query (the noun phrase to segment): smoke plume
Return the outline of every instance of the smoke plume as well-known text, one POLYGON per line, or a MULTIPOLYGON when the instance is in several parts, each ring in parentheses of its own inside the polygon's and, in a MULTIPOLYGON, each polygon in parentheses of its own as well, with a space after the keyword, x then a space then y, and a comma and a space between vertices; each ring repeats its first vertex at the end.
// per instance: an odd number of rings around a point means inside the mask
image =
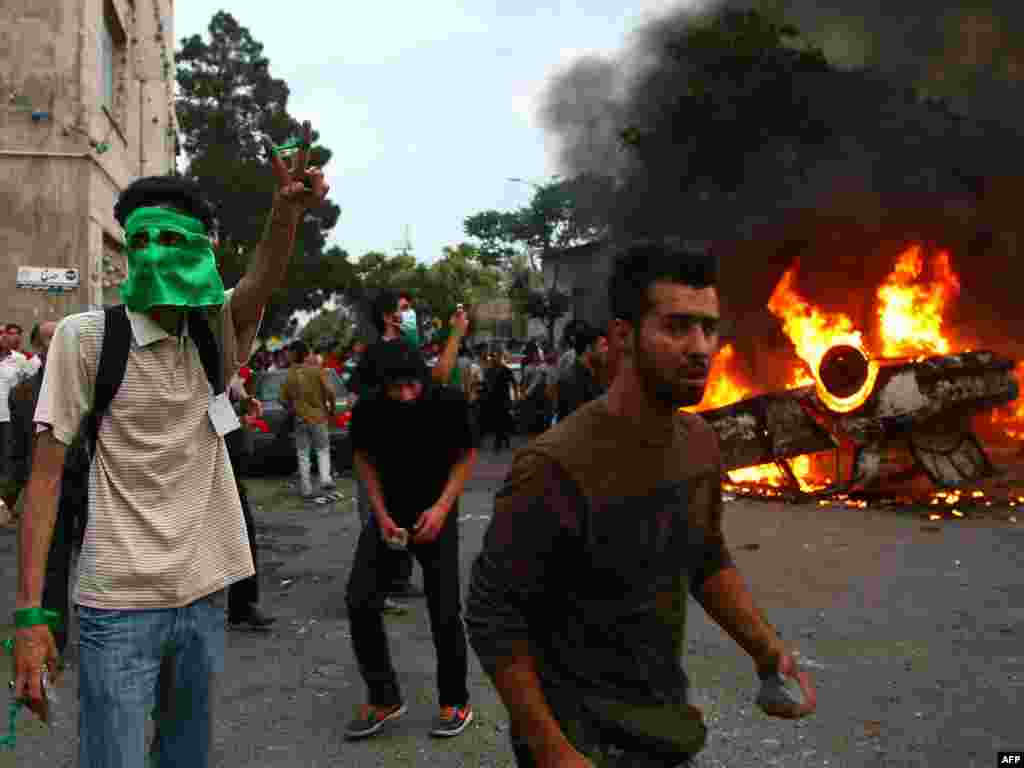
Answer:
POLYGON ((1018 0, 981 3, 903 0, 897 13, 887 0, 724 0, 700 12, 678 11, 646 24, 614 58, 584 58, 550 82, 541 111, 544 126, 558 140, 560 171, 568 177, 583 173, 613 175, 618 190, 611 230, 616 238, 664 233, 713 242, 723 256, 723 295, 750 350, 784 344, 764 305, 779 275, 798 258, 801 265, 801 291, 810 300, 850 314, 870 325, 873 293, 906 243, 919 242, 950 249, 965 286, 956 319, 988 336, 990 347, 1006 347, 1019 336, 1014 319, 1021 277, 1016 243, 1024 249, 1024 228, 1012 202, 1021 197, 1024 166, 1019 149, 1024 115, 1018 106, 1024 93, 1024 4, 1018 0), (690 87, 691 65, 674 44, 695 24, 723 11, 753 8, 799 29, 802 38, 825 51, 828 72, 805 72, 797 80, 798 100, 779 109, 805 109, 818 138, 773 136, 766 112, 763 145, 736 158, 725 133, 718 144, 693 147, 675 104, 690 87), (709 159, 742 167, 741 182, 733 186, 712 183, 693 171, 709 159), (642 158, 622 144, 623 132, 632 127, 659 132, 662 140, 642 158))

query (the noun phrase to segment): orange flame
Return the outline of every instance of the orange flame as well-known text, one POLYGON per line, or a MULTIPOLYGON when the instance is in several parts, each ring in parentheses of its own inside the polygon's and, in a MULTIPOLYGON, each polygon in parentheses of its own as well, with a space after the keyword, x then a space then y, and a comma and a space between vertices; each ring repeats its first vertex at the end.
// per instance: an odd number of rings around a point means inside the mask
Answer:
MULTIPOLYGON (((993 410, 991 414, 991 423, 1002 430, 1010 438, 1014 440, 1024 440, 1024 398, 1019 398, 1018 400, 1004 407, 993 410)), ((1019 384, 1024 387, 1024 360, 1016 366, 1015 375, 1019 384)))
MULTIPOLYGON (((714 359, 708 379, 709 384, 701 403, 697 406, 683 409, 690 412, 698 412, 722 407, 754 395, 753 388, 744 383, 744 376, 740 369, 736 351, 732 344, 726 344, 720 350, 714 359)), ((755 483, 774 486, 782 486, 784 482, 783 474, 774 464, 733 470, 727 474, 733 483, 755 483)))
POLYGON ((844 313, 826 313, 813 306, 803 298, 795 288, 796 268, 791 268, 783 274, 768 303, 768 310, 782 321, 784 331, 794 346, 797 354, 807 365, 812 374, 816 373, 822 358, 829 348, 837 343, 849 343, 855 346, 862 346, 862 334, 855 330, 852 320, 844 313))
POLYGON ((742 376, 739 371, 735 348, 730 344, 726 344, 720 350, 714 359, 708 378, 708 385, 700 405, 686 410, 696 412, 721 407, 753 395, 752 388, 740 382, 742 376))
POLYGON ((942 335, 943 315, 948 303, 958 295, 960 290, 959 278, 953 270, 949 253, 945 250, 937 253, 933 262, 933 280, 929 283, 919 283, 924 264, 921 246, 914 245, 899 255, 893 272, 877 292, 880 305, 878 309, 883 356, 889 357, 946 354, 950 351, 950 341, 942 335))

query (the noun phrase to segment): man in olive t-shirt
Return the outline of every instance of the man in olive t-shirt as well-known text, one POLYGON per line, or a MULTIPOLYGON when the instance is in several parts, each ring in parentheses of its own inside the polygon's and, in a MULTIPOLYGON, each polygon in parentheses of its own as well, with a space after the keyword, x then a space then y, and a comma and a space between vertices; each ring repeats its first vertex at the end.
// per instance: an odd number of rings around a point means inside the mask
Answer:
POLYGON ((751 656, 762 679, 782 674, 800 683, 802 703, 761 705, 768 714, 794 718, 811 713, 816 705, 812 685, 755 605, 732 560, 722 532, 721 464, 716 435, 701 418, 678 410, 700 402, 717 344, 719 309, 714 258, 661 243, 639 243, 620 253, 609 288, 613 382, 608 394, 584 406, 520 451, 499 494, 482 550, 473 567, 465 617, 470 641, 509 710, 514 753, 519 766, 667 768, 688 765, 704 744, 706 732, 700 711, 688 703, 688 679, 681 665, 688 592, 751 656))
POLYGON ((302 341, 295 341, 290 348, 292 363, 281 391, 280 399, 295 417, 294 436, 300 479, 301 496, 308 499, 313 497, 311 478, 310 449, 316 450, 321 490, 328 491, 336 487, 332 478, 329 435, 329 422, 336 410, 336 396, 329 382, 327 371, 318 365, 307 362, 309 347, 302 341))

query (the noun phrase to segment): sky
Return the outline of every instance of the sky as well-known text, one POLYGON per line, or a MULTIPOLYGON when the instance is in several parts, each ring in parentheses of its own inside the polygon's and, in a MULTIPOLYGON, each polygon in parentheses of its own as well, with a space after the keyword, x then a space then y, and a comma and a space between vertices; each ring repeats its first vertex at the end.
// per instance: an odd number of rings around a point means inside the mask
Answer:
POLYGON ((541 184, 559 172, 553 138, 545 134, 537 114, 547 81, 583 54, 614 54, 627 44, 631 33, 646 21, 680 6, 668 0, 589 0, 541 2, 537 0, 384 0, 355 4, 316 0, 298 4, 256 3, 251 0, 179 0, 175 4, 175 39, 198 34, 206 37, 209 21, 219 9, 231 13, 264 47, 272 76, 286 80, 291 90, 289 111, 297 120, 310 120, 334 155, 326 170, 331 199, 343 209, 330 241, 355 258, 371 250, 394 253, 408 236, 418 261, 429 263, 440 257, 444 246, 466 241, 462 220, 485 209, 510 210, 527 204, 533 192, 529 185, 508 180, 514 177, 541 184))

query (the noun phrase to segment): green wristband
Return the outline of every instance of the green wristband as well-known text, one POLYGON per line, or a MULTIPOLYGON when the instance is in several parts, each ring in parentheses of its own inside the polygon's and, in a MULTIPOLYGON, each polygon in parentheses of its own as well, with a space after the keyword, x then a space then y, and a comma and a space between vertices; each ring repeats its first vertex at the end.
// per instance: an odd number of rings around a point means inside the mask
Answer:
POLYGON ((16 628, 26 628, 39 625, 47 625, 54 628, 60 624, 60 614, 55 611, 38 608, 33 608, 19 609, 14 612, 14 622, 16 628))

